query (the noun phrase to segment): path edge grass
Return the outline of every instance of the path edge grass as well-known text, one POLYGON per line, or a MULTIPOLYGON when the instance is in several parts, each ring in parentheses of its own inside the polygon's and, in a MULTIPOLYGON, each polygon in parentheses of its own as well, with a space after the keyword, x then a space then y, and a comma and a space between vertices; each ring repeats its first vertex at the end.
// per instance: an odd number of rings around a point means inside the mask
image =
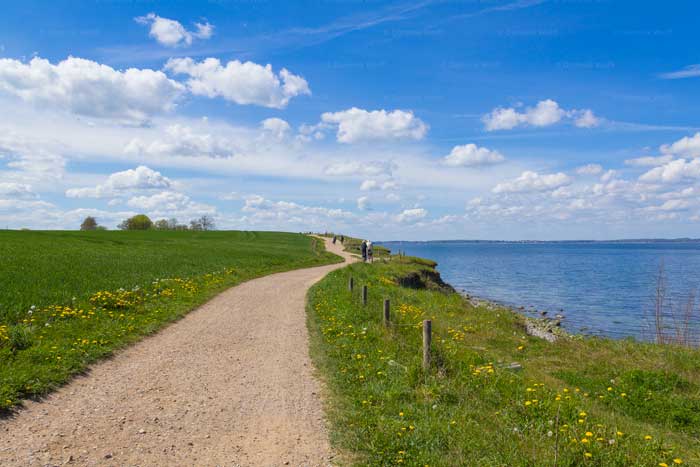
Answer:
MULTIPOLYGON (((307 296, 307 315, 306 319, 310 338, 309 350, 316 373, 322 384, 323 405, 325 410, 327 427, 332 447, 337 456, 334 461, 340 465, 368 465, 369 460, 362 449, 355 450, 353 444, 347 440, 351 438, 356 442, 363 438, 350 431, 355 429, 341 424, 347 424, 348 420, 353 421, 352 411, 357 411, 357 394, 347 393, 341 385, 341 380, 333 372, 338 369, 338 357, 330 355, 331 347, 324 340, 324 326, 328 324, 321 319, 314 307, 318 303, 330 297, 330 303, 342 307, 345 299, 333 302, 333 294, 350 294, 347 290, 347 274, 363 276, 362 272, 353 268, 372 268, 373 266, 356 264, 340 269, 329 274, 310 289, 307 296), (333 287, 324 291, 325 286, 333 287)), ((650 421, 642 418, 630 417, 628 412, 620 411, 620 406, 616 401, 613 406, 615 415, 611 418, 617 418, 624 423, 630 423, 630 432, 635 438, 632 446, 638 446, 642 450, 653 450, 653 457, 668 448, 662 448, 661 439, 666 438, 673 446, 679 443, 680 452, 673 449, 666 454, 664 459, 660 453, 659 458, 643 465, 672 465, 679 454, 683 458, 686 465, 692 465, 700 459, 700 448, 697 437, 690 432, 685 434, 668 431, 670 428, 663 423, 657 426, 650 421), (651 441, 646 441, 648 432, 654 436, 649 438, 651 441), (657 434, 661 437, 657 443, 657 434)), ((632 342, 628 340, 614 341, 597 338, 586 338, 582 336, 571 336, 564 339, 570 339, 574 347, 580 342, 583 349, 583 343, 587 343, 590 349, 594 349, 598 346, 605 346, 623 349, 627 348, 640 354, 646 354, 650 352, 649 359, 665 355, 674 355, 676 360, 682 359, 684 355, 689 359, 688 367, 679 366, 675 363, 668 367, 676 367, 681 371, 680 375, 688 377, 688 370, 691 366, 700 364, 699 354, 687 349, 636 342, 632 342)), ((530 369, 539 363, 545 362, 552 358, 542 354, 542 350, 550 344, 532 337, 517 337, 512 348, 512 353, 516 359, 524 361, 528 367, 529 380, 532 376, 530 369), (538 354, 533 361, 528 362, 526 355, 531 352, 538 354), (518 346, 518 342, 522 339, 522 346, 518 346)), ((513 334, 525 334, 525 317, 508 308, 500 307, 489 309, 486 304, 478 309, 484 316, 489 315, 493 317, 501 314, 501 318, 515 326, 513 334)), ((552 377, 543 379, 549 384, 559 385, 559 391, 565 385, 570 386, 572 393, 575 389, 578 394, 577 381, 567 380, 555 372, 552 377)), ((590 385, 596 381, 597 376, 582 372, 583 366, 579 371, 582 385, 590 385)), ((591 401, 590 405, 595 407, 596 415, 601 415, 601 411, 606 411, 606 405, 591 401)), ((653 375, 647 365, 638 365, 643 374, 653 375)), ((582 457, 578 462, 594 465, 603 465, 594 460, 586 460, 582 457)), ((690 403, 698 403, 697 395, 688 394, 690 403)), ((462 465, 460 464, 452 464, 448 459, 443 462, 429 465, 462 465)), ((465 308, 470 307, 477 311, 468 301, 462 297, 462 301, 465 308)), ((605 393, 609 382, 602 381, 601 393, 605 393)), ((363 426, 357 430, 372 430, 380 427, 363 426)), ((536 464, 526 464, 529 465, 550 465, 540 459, 536 464)), ((416 262, 416 268, 425 267, 427 263, 416 262)), ((626 370, 636 368, 636 362, 631 362, 626 370)), ((513 412, 528 410, 520 406, 520 408, 514 408, 513 412)), ((357 277, 355 278, 356 288, 362 285, 357 277)), ((360 306, 358 297, 356 295, 354 306, 360 306)), ((691 382, 697 386, 698 378, 692 378, 691 382)), ((407 258, 398 262, 410 263, 411 259, 407 258)), ((520 404, 527 406, 528 400, 521 400, 520 404)), ((534 371, 537 376, 547 376, 538 371, 534 371)), ((490 369, 492 365, 488 364, 485 368, 490 369)), ((619 436, 628 436, 625 429, 625 433, 619 436)), ((583 399, 579 399, 584 403, 589 404, 583 399)), ((452 462, 460 462, 454 458, 452 462)), ((361 308, 356 308, 360 314, 361 308)), ((562 397, 557 393, 556 398, 562 397)), ((452 295, 459 295, 453 291, 452 295)), ((529 384, 523 380, 522 384, 529 384)), ((397 416, 393 412, 390 416, 397 416)), ((377 318, 380 312, 377 310, 377 318)), ((438 320, 442 319, 439 314, 438 320)), ((550 393, 548 396, 555 397, 550 393)), ((499 463, 492 465, 503 465, 499 463)), ((568 397, 564 392, 564 397, 568 397)), ((391 422, 387 418, 387 423, 391 422)), ((355 322, 356 326, 360 323, 355 322)), ((522 380, 519 376, 518 381, 522 380)))

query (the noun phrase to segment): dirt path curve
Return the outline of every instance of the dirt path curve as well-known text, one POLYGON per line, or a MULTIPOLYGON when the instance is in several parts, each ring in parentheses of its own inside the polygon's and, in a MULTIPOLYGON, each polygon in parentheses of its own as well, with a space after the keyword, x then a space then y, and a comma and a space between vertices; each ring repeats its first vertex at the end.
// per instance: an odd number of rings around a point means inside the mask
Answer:
MULTIPOLYGON (((305 296, 309 287, 331 271, 344 265, 337 264, 271 275, 250 281, 229 289, 167 328, 116 355, 113 359, 94 365, 87 376, 77 378, 42 402, 31 403, 14 418, 0 421, 0 465, 4 467, 18 465, 208 466, 324 466, 330 464, 331 453, 325 429, 318 382, 314 377, 309 355, 305 311, 305 296)), ((327 242, 327 249, 350 259, 339 246, 327 242)))

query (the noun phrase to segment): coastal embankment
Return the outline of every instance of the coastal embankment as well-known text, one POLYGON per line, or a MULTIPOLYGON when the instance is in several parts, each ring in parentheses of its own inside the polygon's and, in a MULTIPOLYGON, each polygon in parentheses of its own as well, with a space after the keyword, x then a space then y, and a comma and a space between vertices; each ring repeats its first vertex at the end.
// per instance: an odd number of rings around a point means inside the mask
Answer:
POLYGON ((466 298, 443 284, 433 262, 407 256, 392 256, 372 264, 358 263, 331 273, 309 291, 308 308, 313 358, 327 387, 326 412, 330 422, 331 439, 342 458, 355 465, 406 465, 425 466, 478 465, 542 466, 567 465, 625 466, 696 465, 700 464, 700 351, 684 347, 570 334, 554 329, 542 331, 558 338, 546 340, 527 332, 530 320, 515 310, 486 301, 466 298), (431 365, 423 368, 422 321, 432 320, 431 365), (390 301, 390 324, 384 325, 384 300, 390 301), (363 286, 367 286, 367 302, 362 299, 363 286), (351 277, 355 286, 352 291, 347 288, 351 277))

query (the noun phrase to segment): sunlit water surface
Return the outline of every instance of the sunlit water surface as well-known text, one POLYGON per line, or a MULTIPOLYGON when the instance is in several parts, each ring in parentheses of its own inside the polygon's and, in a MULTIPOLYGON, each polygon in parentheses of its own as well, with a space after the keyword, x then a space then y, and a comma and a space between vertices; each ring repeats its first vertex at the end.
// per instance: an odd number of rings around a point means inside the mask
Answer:
POLYGON ((438 269, 445 280, 461 292, 516 307, 524 306, 528 312, 547 311, 549 317, 561 312, 565 316, 564 327, 571 332, 602 335, 619 338, 628 336, 648 340, 653 339, 652 322, 655 290, 660 263, 664 265, 669 301, 678 306, 687 302, 688 293, 700 286, 700 243, 519 243, 475 242, 384 242, 393 252, 404 251, 408 254, 432 259, 438 262, 438 269))

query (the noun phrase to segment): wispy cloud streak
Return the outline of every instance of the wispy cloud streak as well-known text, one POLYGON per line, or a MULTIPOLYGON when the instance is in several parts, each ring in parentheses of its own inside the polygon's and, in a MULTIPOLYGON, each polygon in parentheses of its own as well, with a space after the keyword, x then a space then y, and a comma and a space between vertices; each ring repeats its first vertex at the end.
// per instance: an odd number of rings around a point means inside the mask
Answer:
POLYGON ((660 74, 659 77, 663 79, 683 79, 687 78, 700 77, 700 64, 693 64, 688 66, 687 66, 681 70, 670 72, 660 74))
MULTIPOLYGON (((217 45, 203 44, 189 48, 186 53, 182 51, 160 50, 145 46, 138 46, 102 48, 98 50, 104 60, 112 64, 154 61, 183 56, 195 57, 212 56, 222 54, 235 54, 238 59, 249 59, 268 52, 303 48, 316 46, 358 31, 367 30, 385 24, 400 22, 414 19, 431 6, 445 2, 445 0, 424 0, 420 2, 406 2, 396 3, 381 9, 344 16, 326 24, 315 27, 296 27, 272 33, 234 39, 217 45)), ((539 5, 549 0, 518 0, 513 2, 492 6, 478 10, 448 17, 442 22, 474 17, 495 12, 519 10, 539 5)))

